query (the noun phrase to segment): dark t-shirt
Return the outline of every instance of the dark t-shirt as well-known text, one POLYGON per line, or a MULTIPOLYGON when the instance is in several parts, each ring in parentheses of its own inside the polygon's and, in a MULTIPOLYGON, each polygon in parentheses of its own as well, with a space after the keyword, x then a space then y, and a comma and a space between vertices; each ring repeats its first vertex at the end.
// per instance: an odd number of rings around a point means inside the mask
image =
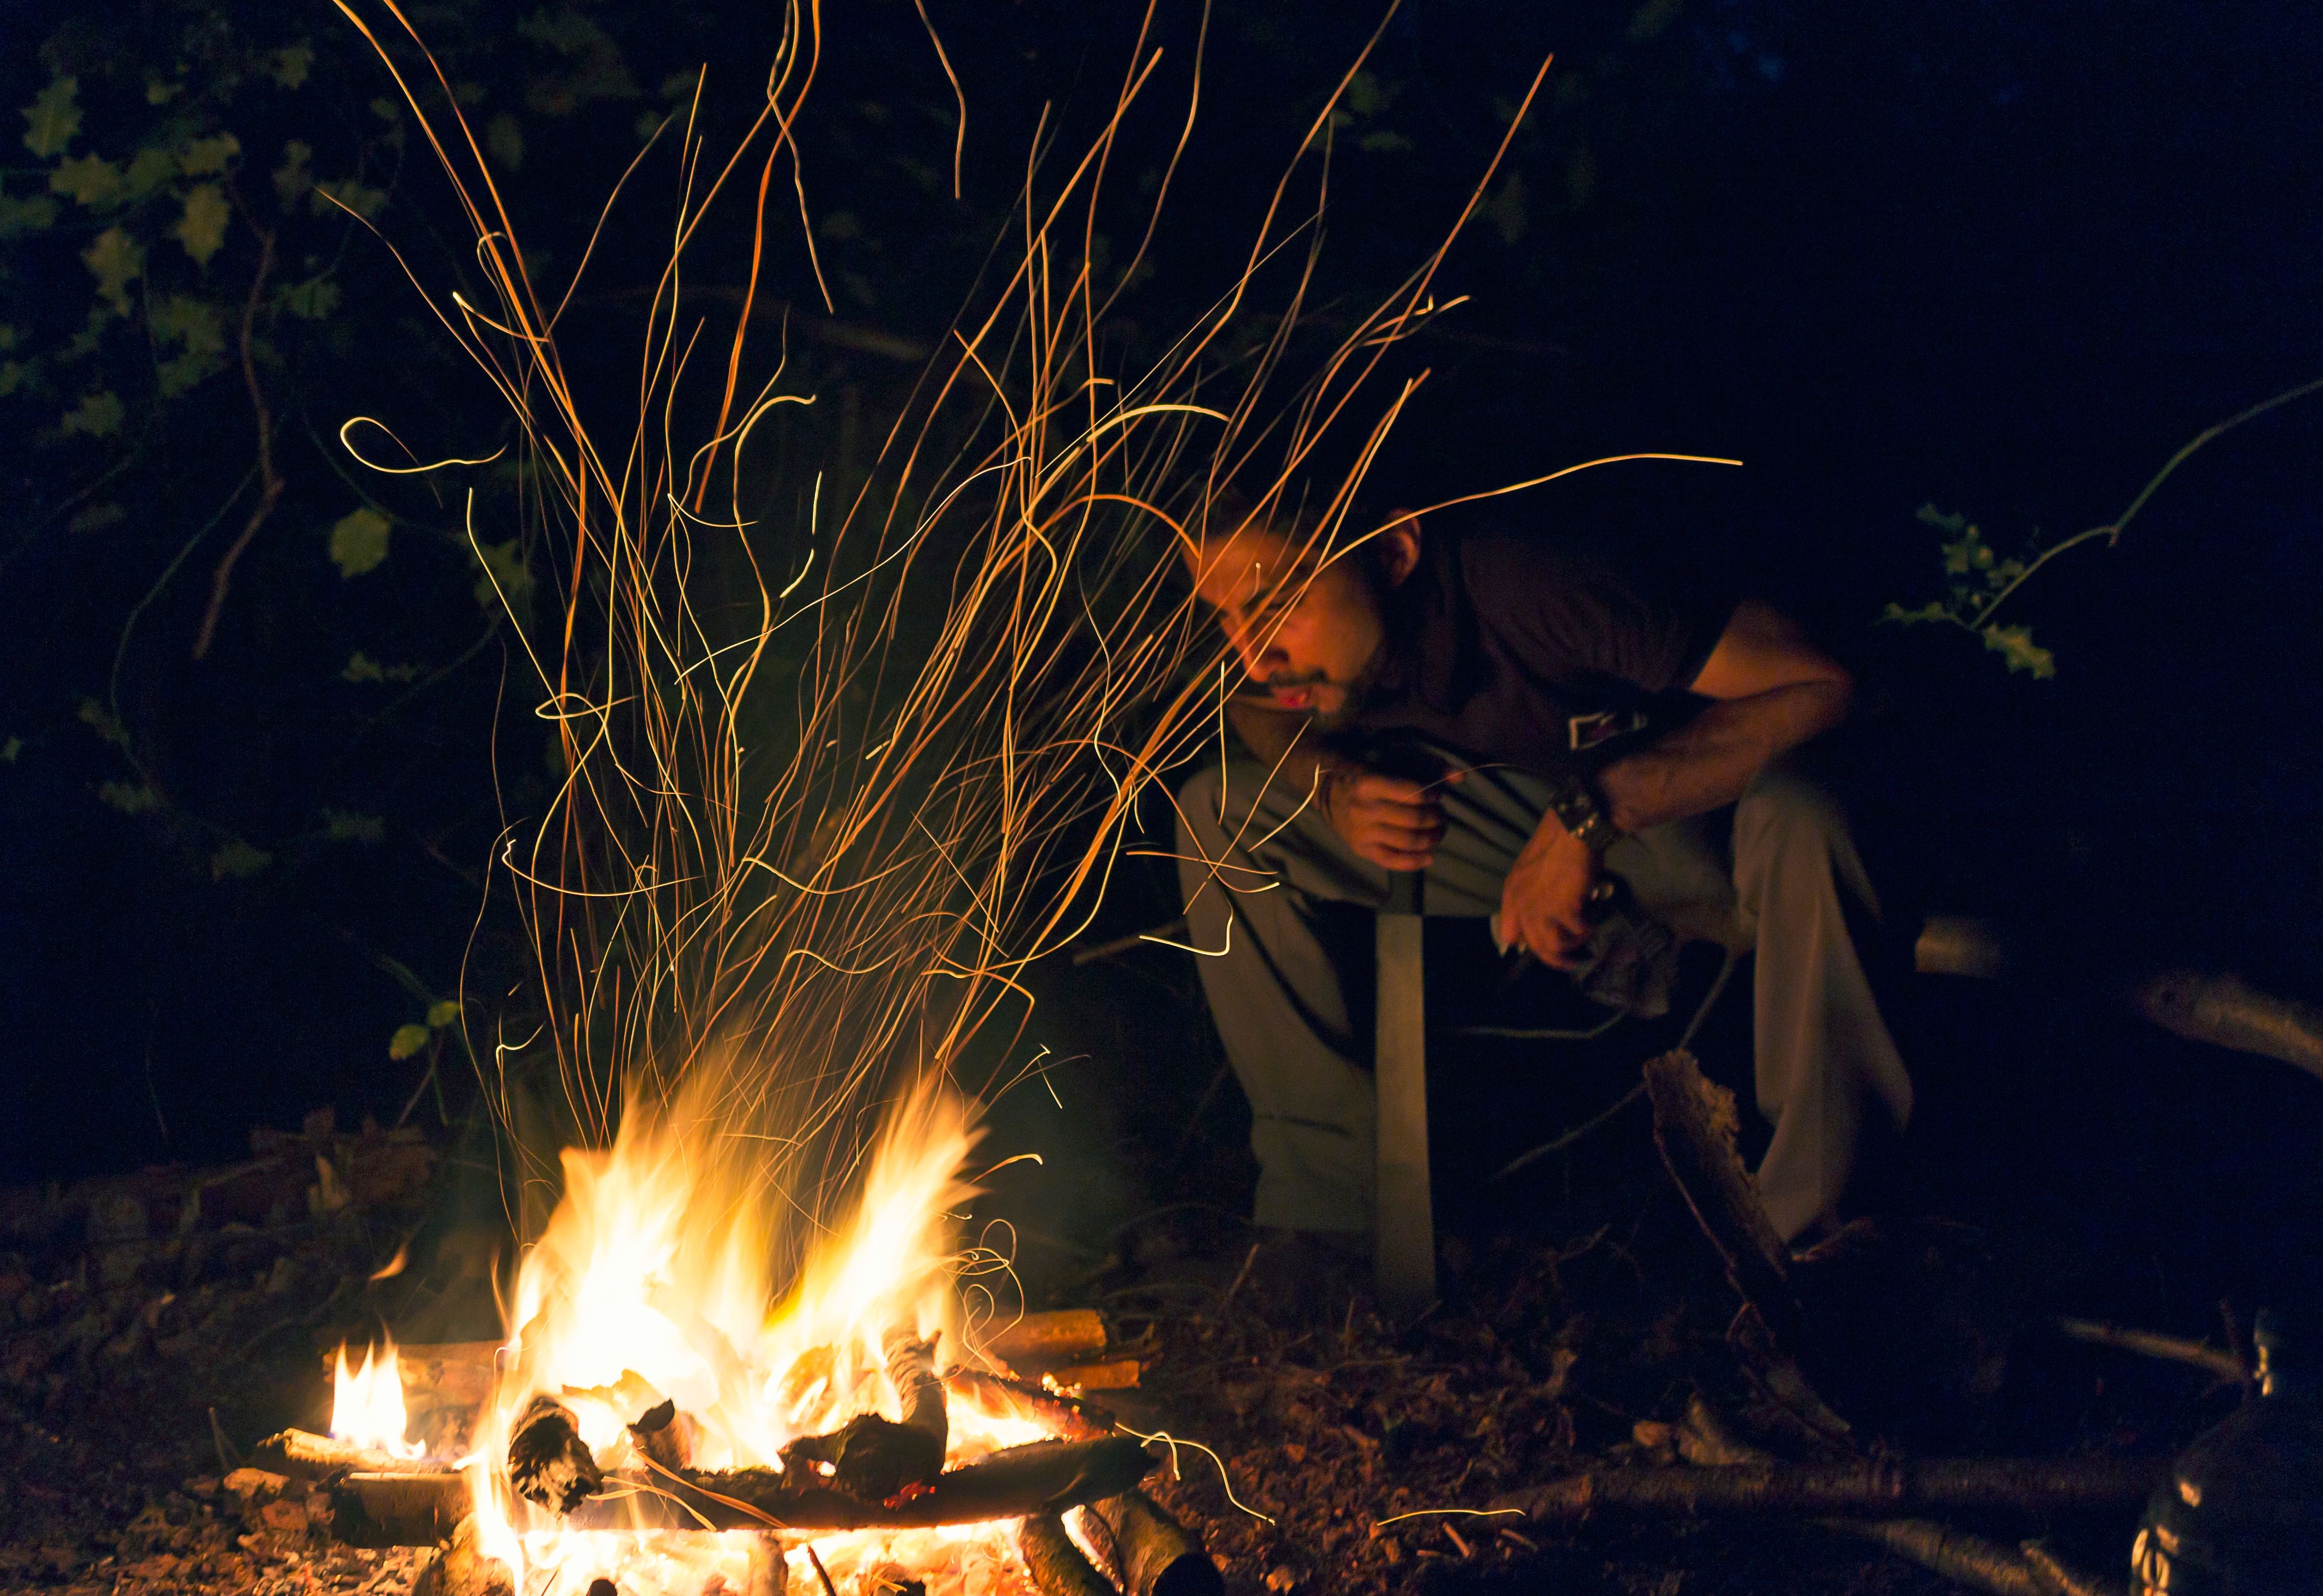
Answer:
POLYGON ((1603 540, 1444 528, 1431 522, 1425 530, 1420 566, 1387 598, 1388 640, 1377 676, 1351 716, 1345 736, 1365 743, 1400 734, 1419 737, 1480 763, 1502 763, 1531 770, 1592 769, 1690 719, 1703 702, 1688 692, 1732 614, 1738 597, 1729 579, 1689 568, 1647 571, 1635 556, 1605 548, 1603 540))

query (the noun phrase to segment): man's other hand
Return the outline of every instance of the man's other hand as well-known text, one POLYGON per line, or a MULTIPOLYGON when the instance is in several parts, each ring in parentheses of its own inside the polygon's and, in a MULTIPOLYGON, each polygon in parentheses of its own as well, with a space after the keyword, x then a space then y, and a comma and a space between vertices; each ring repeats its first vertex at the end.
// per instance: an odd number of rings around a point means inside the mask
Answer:
POLYGON ((1360 858, 1393 872, 1428 868, 1446 828, 1435 784, 1389 775, 1357 766, 1341 766, 1324 773, 1320 801, 1333 827, 1360 858))
POLYGON ((1500 919, 1502 936, 1546 964, 1559 968, 1572 968, 1591 931, 1587 910, 1590 894, 1598 878, 1598 864, 1589 848, 1566 831, 1554 815, 1545 816, 1505 879, 1500 919))

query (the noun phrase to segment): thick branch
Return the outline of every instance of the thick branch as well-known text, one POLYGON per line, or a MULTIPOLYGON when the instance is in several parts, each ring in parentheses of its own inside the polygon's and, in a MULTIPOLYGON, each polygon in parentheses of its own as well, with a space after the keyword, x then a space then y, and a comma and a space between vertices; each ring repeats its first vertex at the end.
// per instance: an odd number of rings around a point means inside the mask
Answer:
POLYGON ((1026 1517, 1018 1527, 1017 1545, 1033 1582, 1044 1596, 1119 1596, 1114 1584, 1100 1573, 1070 1539, 1059 1518, 1051 1514, 1036 1514, 1026 1517))
POLYGON ((1083 1516, 1110 1545, 1113 1570, 1128 1596, 1218 1596, 1225 1589, 1223 1576, 1198 1540, 1140 1488, 1088 1506, 1083 1516))
POLYGON ((1740 1512, 1892 1516, 1927 1510, 2010 1509, 2034 1513, 2135 1506, 2166 1476, 2168 1459, 2094 1456, 2065 1459, 1940 1459, 1860 1461, 1832 1463, 1746 1463, 1681 1470, 1618 1467, 1597 1469, 1557 1480, 1508 1499, 1537 1520, 1571 1524, 1602 1510, 1681 1516, 1740 1512))

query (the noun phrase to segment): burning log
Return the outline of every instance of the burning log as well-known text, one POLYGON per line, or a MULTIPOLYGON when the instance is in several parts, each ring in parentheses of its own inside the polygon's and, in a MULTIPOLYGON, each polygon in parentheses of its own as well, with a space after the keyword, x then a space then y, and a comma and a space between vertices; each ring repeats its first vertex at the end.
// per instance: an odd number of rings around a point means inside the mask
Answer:
POLYGON ((685 1472, 634 1481, 642 1490, 618 1499, 580 1501, 565 1510, 576 1528, 624 1528, 635 1526, 722 1529, 781 1527, 812 1531, 932 1527, 1054 1512, 1119 1494, 1135 1486, 1155 1464, 1139 1442, 1124 1436, 1099 1440, 1038 1442, 1001 1451, 976 1463, 941 1473, 923 1487, 886 1500, 867 1500, 817 1480, 774 1471, 685 1472))
POLYGON ((2029 1512, 2127 1508, 2141 1502, 2167 1474, 2167 1458, 2087 1457, 2066 1459, 1942 1459, 1855 1461, 1832 1463, 1740 1463, 1683 1470, 1620 1467, 1590 1470, 1516 1494, 1506 1501, 1538 1521, 1575 1524, 1601 1510, 1690 1516, 1737 1512, 1783 1512, 1810 1515, 1898 1515, 1917 1510, 2007 1509, 2029 1512))
POLYGON ((838 1489, 864 1500, 886 1501, 906 1489, 932 1481, 941 1472, 949 1433, 942 1383, 934 1371, 934 1338, 922 1340, 900 1329, 886 1337, 887 1371, 905 1416, 900 1424, 876 1414, 861 1414, 833 1433, 795 1440, 779 1454, 786 1473, 811 1480, 821 1474, 838 1489))
POLYGON ((272 1472, 314 1481, 349 1470, 399 1473, 447 1472, 443 1465, 417 1463, 378 1447, 289 1428, 259 1443, 253 1453, 254 1465, 272 1472))
POLYGON ((649 1408, 627 1429, 638 1454, 657 1468, 673 1473, 687 1468, 692 1461, 691 1427, 678 1413, 674 1399, 667 1399, 649 1408))
POLYGON ((1096 1569, 1067 1533, 1060 1520, 1054 1514, 1040 1513, 1024 1517, 1018 1529, 1017 1545, 1033 1582, 1045 1596, 1118 1596, 1115 1585, 1096 1569))
POLYGON ((601 1489, 604 1481, 590 1449, 579 1434, 574 1414, 545 1392, 532 1399, 513 1428, 508 1452, 509 1478, 513 1488, 525 1498, 557 1512, 565 1514, 601 1489))
POLYGON ((1014 1367, 1044 1369, 1083 1361, 1106 1346, 1108 1337, 1103 1320, 1096 1310, 1083 1308, 1030 1314, 994 1334, 981 1349, 987 1355, 1014 1367))
POLYGON ((1098 1406, 1050 1390, 1042 1386, 974 1369, 960 1368, 943 1375, 945 1384, 971 1396, 988 1410, 1018 1411, 1033 1416, 1068 1439, 1097 1439, 1112 1435, 1116 1427, 1111 1414, 1098 1406))
POLYGON ((1223 1576, 1199 1540, 1140 1488, 1091 1504, 1084 1509, 1084 1522, 1092 1524, 1110 1545, 1112 1567, 1127 1596, 1217 1596, 1225 1590, 1223 1576))

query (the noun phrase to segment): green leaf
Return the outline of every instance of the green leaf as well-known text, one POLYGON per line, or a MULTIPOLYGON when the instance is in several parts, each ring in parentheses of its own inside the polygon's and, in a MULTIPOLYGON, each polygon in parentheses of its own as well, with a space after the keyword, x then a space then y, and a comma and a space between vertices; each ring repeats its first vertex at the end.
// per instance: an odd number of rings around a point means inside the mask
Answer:
POLYGON ((353 511, 333 525, 329 536, 329 557, 341 571, 343 578, 351 580, 375 568, 388 557, 391 524, 385 516, 366 505, 353 511))
POLYGON ((1349 80, 1341 102, 1358 117, 1368 116, 1384 109, 1391 97, 1391 94, 1373 73, 1365 69, 1356 71, 1349 80))
POLYGON ((99 784, 96 795, 101 803, 123 814, 133 815, 154 812, 161 806, 159 794, 147 784, 109 781, 99 784))
POLYGON ((500 544, 477 546, 482 572, 474 587, 475 601, 489 613, 500 611, 504 598, 509 613, 520 621, 528 618, 534 580, 522 554, 519 539, 512 538, 500 544))
POLYGON ((313 188, 313 179, 309 165, 313 151, 311 146, 301 141, 292 140, 285 143, 283 162, 271 174, 271 180, 281 206, 287 210, 295 206, 313 188))
POLYGON ((2036 679, 2052 678, 2055 674, 2053 653, 2033 643, 2029 627, 2025 625, 2007 626, 1989 625, 1982 629, 1987 647, 2003 656, 2011 673, 2028 672, 2036 679))
POLYGON ((1382 130, 1365 133, 1357 140, 1358 148, 1364 151, 1376 153, 1411 150, 1415 147, 1411 140, 1404 135, 1390 131, 1382 130))
POLYGON ((238 138, 229 132, 189 142, 184 146, 180 158, 183 170, 188 176, 223 175, 226 171, 229 161, 241 149, 238 138))
POLYGON ((462 1013, 462 1004, 455 999, 440 999, 431 1004, 427 1016, 428 1026, 440 1029, 457 1022, 462 1013))
POLYGON ((168 150, 149 146, 141 149, 132 157, 124 177, 124 201, 134 202, 149 197, 168 184, 177 173, 179 167, 178 158, 168 150))
POLYGON ((351 841, 375 845, 383 839, 383 818, 375 815, 326 808, 322 811, 326 838, 334 841, 351 841))
POLYGON ((272 51, 264 58, 263 69, 267 76, 280 87, 291 90, 299 88, 307 79, 316 58, 316 51, 307 40, 303 39, 272 51))
POLYGON ((350 178, 314 183, 308 207, 317 217, 339 215, 342 207, 366 220, 371 219, 385 206, 388 197, 384 190, 370 188, 350 178))
POLYGON ((326 273, 290 286, 278 292, 278 302, 294 316, 307 321, 319 321, 326 318, 335 311, 342 299, 342 291, 338 284, 326 273))
POLYGON ((1644 42, 1658 37, 1678 15, 1683 7, 1683 0, 1646 0, 1633 14, 1628 25, 1627 35, 1630 42, 1644 42))
POLYGON ((125 408, 117 394, 109 389, 85 395, 80 403, 60 419, 60 429, 64 436, 83 435, 95 438, 108 436, 119 431, 125 418, 125 408))
POLYGON ((171 294, 148 303, 148 321, 152 335, 161 342, 180 344, 189 352, 222 353, 227 346, 223 316, 217 304, 193 296, 171 294))
POLYGON ((125 316, 131 312, 126 289, 129 282, 142 276, 144 259, 143 247, 116 225, 101 233, 79 256, 97 281, 97 293, 109 303, 116 314, 125 316))
POLYGON ((68 523, 68 532, 73 534, 84 534, 99 530, 124 522, 127 518, 125 508, 117 502, 106 501, 88 506, 76 513, 68 523))
POLYGON ((11 735, 0 743, 0 764, 15 764, 25 745, 21 737, 11 735))
POLYGON ((351 683, 391 682, 407 683, 418 680, 422 674, 422 667, 415 665, 382 665, 363 652, 356 651, 341 672, 341 679, 351 683))
POLYGON ((389 1055, 391 1059, 401 1060, 409 1058, 428 1046, 432 1034, 430 1028, 425 1024, 407 1023, 397 1028, 389 1041, 389 1055))
POLYGON ((49 187, 51 192, 69 197, 80 206, 93 208, 109 204, 120 196, 124 188, 123 174, 117 166, 92 153, 60 161, 50 175, 49 187))
POLYGON ((25 362, 11 360, 0 362, 0 398, 8 397, 20 390, 32 367, 25 362))
POLYGON ((91 697, 82 697, 77 706, 77 719, 92 728, 104 741, 125 751, 130 748, 130 738, 124 727, 105 704, 91 697))
POLYGON ((187 192, 183 216, 171 232, 198 266, 206 266, 222 247, 230 210, 219 184, 201 184, 187 192))
POLYGON ((1945 514, 1937 510, 1932 502, 1923 505, 1915 513, 1917 519, 1923 523, 1951 534, 1957 534, 1968 528, 1969 525, 1966 516, 1959 514, 1945 514))
POLYGON ((0 241, 6 241, 46 230, 53 224, 59 209, 56 198, 44 194, 19 199, 0 194, 0 241))
POLYGON ((1529 225, 1528 196, 1521 172, 1512 169, 1498 192, 1483 207, 1485 216, 1492 224, 1505 245, 1513 245, 1522 237, 1529 225))
POLYGON ((158 363, 155 369, 158 395, 164 399, 172 399, 199 384, 225 368, 225 359, 216 353, 189 351, 158 363))
POLYGON ((166 81, 156 74, 149 74, 146 79, 144 94, 147 105, 157 106, 168 103, 183 91, 184 86, 181 82, 166 81))
POLYGON ((263 871, 272 861, 272 854, 235 838, 214 850, 208 858, 212 881, 246 878, 263 871))
POLYGON ((45 160, 61 153, 78 132, 83 118, 76 103, 77 79, 69 75, 53 78, 22 113, 29 125, 23 145, 36 156, 45 160))
POLYGON ((1881 617, 1882 621, 1902 624, 1912 624, 1951 621, 1956 619, 1951 610, 1941 601, 1933 601, 1916 609, 1908 609, 1894 601, 1887 604, 1881 617))

